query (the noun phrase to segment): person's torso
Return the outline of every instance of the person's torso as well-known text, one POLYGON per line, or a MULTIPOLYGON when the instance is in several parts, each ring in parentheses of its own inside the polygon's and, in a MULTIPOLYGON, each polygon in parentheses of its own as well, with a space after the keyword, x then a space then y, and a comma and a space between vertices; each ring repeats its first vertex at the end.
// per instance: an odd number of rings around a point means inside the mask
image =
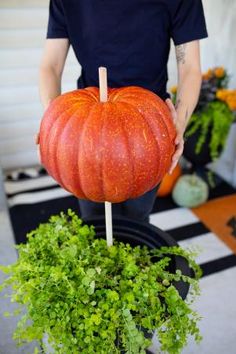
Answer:
POLYGON ((170 44, 169 15, 164 1, 156 0, 62 0, 63 4, 68 28, 70 42, 81 65, 83 70, 79 83, 80 87, 87 86, 98 85, 98 66, 106 66, 108 70, 108 81, 110 87, 116 87, 132 85, 138 85, 149 89, 163 96, 166 90, 167 74, 167 63, 169 54, 170 44))

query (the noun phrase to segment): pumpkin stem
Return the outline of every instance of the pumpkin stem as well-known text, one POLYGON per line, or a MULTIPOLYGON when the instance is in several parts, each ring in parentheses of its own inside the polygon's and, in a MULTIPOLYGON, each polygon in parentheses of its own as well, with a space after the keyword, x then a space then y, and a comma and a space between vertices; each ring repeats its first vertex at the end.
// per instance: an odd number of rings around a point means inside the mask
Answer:
POLYGON ((197 176, 196 173, 193 173, 191 177, 190 183, 193 187, 194 186, 198 184, 197 176))

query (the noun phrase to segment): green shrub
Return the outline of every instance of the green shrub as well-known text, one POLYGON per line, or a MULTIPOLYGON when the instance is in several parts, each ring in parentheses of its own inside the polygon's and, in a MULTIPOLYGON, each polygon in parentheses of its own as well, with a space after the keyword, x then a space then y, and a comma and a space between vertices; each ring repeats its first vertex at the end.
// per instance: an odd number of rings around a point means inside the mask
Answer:
POLYGON ((115 241, 113 246, 108 248, 105 239, 97 239, 93 228, 84 224, 70 209, 67 214, 62 213, 58 216, 52 216, 49 222, 41 225, 29 234, 27 244, 18 246, 19 258, 15 264, 0 269, 9 275, 0 288, 12 287, 11 301, 18 303, 23 313, 14 335, 14 339, 20 342, 37 340, 41 342, 46 334, 55 353, 68 354, 76 353, 91 354, 98 353, 103 354, 124 352, 129 354, 144 353, 151 341, 145 338, 141 328, 151 331, 157 329, 157 334, 162 350, 171 353, 181 353, 182 348, 186 345, 188 336, 192 335, 198 342, 201 338, 197 324, 200 316, 190 306, 199 292, 198 282, 201 272, 194 260, 195 252, 178 247, 150 250, 145 247, 135 247, 115 241), (170 255, 179 255, 187 258, 195 273, 195 279, 182 275, 178 269, 174 275, 167 270, 171 260, 170 255), (172 282, 181 279, 191 284, 191 291, 187 301, 183 301, 172 282))

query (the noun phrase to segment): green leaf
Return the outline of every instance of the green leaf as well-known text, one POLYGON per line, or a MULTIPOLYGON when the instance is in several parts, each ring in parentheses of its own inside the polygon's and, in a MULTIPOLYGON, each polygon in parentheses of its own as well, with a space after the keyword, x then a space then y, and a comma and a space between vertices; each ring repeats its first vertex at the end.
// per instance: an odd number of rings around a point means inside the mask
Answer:
POLYGON ((10 313, 10 312, 6 311, 3 313, 4 317, 9 317, 13 315, 10 313))
POLYGON ((95 285, 95 281, 92 281, 90 284, 88 289, 87 290, 87 294, 92 295, 94 293, 95 285))
POLYGON ((88 286, 89 286, 91 281, 90 277, 87 276, 83 278, 81 282, 83 285, 88 286))
POLYGON ((96 270, 92 268, 89 268, 86 273, 89 277, 94 277, 96 274, 96 270))

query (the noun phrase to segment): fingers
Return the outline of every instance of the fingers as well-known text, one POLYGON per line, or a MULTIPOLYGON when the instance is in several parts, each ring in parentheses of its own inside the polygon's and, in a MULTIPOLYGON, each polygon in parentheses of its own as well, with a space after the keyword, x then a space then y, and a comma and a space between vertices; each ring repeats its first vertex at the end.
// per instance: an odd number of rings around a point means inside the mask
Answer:
POLYGON ((167 100, 165 101, 170 111, 174 122, 176 121, 177 117, 177 113, 174 105, 172 101, 170 100, 172 99, 167 98, 169 99, 165 99, 167 100))
POLYGON ((184 141, 182 138, 180 142, 177 146, 177 148, 175 152, 175 153, 172 158, 172 163, 170 168, 168 172, 169 174, 173 174, 172 173, 176 166, 179 160, 183 153, 184 147, 184 141))
POLYGON ((174 104, 173 103, 171 99, 169 98, 167 98, 166 101, 165 101, 170 110, 175 110, 174 104))
POLYGON ((39 133, 37 133, 34 138, 35 142, 35 143, 37 146, 37 156, 40 163, 41 163, 41 158, 39 145, 40 141, 40 137, 39 133))
POLYGON ((170 111, 174 122, 176 126, 177 135, 176 136, 175 141, 176 149, 175 153, 172 158, 172 163, 168 173, 171 174, 176 166, 183 152, 184 146, 184 141, 183 137, 184 131, 184 127, 180 124, 177 121, 177 112, 175 107, 171 99, 167 98, 165 102, 168 107, 170 111))
POLYGON ((39 144, 40 136, 38 132, 35 136, 34 141, 35 139, 35 144, 38 145, 39 144))
POLYGON ((178 145, 182 143, 184 143, 183 136, 183 135, 182 131, 178 131, 178 128, 177 130, 177 134, 175 140, 175 144, 178 145))

